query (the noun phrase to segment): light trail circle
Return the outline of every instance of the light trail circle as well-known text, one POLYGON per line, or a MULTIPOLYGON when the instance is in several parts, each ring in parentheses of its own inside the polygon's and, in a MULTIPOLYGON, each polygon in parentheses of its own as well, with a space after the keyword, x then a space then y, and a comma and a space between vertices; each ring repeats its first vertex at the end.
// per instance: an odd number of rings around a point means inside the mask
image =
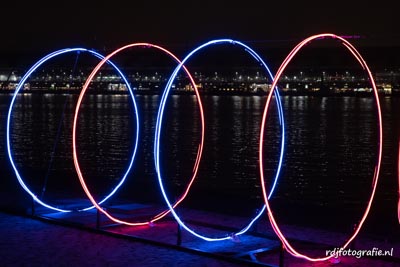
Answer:
POLYGON ((400 224, 400 140, 399 142, 398 149, 397 168, 397 173, 398 191, 398 195, 397 216, 399 224, 400 224))
MULTIPOLYGON (((8 156, 17 178, 19 183, 26 192, 32 197, 34 201, 45 207, 55 211, 64 212, 69 212, 74 211, 69 209, 63 209, 56 207, 41 200, 31 191, 25 183, 16 166, 12 154, 10 138, 10 126, 12 113, 16 98, 18 94, 23 88, 23 86, 32 73, 36 71, 40 66, 49 60, 57 56, 68 53, 75 52, 79 53, 82 52, 87 52, 100 59, 104 59, 104 56, 94 51, 88 49, 82 48, 66 48, 59 50, 55 51, 45 56, 36 62, 25 74, 21 79, 17 86, 11 101, 8 112, 7 121, 7 128, 6 132, 7 140, 7 150, 8 156)), ((121 180, 113 190, 103 198, 100 202, 103 203, 113 195, 120 187, 123 184, 124 180, 121 180)), ((131 91, 129 86, 124 75, 116 65, 110 61, 106 62, 112 66, 121 76, 124 80, 128 86, 129 90, 131 91)), ((94 206, 92 206, 79 210, 84 211, 94 208, 94 206)), ((128 173, 131 167, 132 163, 127 169, 124 176, 128 173)), ((135 103, 135 101, 131 93, 133 103, 135 103)), ((134 155, 133 153, 131 160, 133 162, 134 155)), ((136 103, 135 108, 136 110, 136 103)), ((136 140, 137 143, 137 137, 136 140)))
MULTIPOLYGON (((96 66, 88 77, 82 89, 78 99, 75 111, 73 123, 72 144, 73 142, 73 155, 74 165, 80 181, 81 185, 90 201, 97 209, 111 220, 117 223, 132 226, 148 225, 164 217, 170 213, 168 209, 158 214, 148 221, 142 222, 129 222, 116 218, 110 214, 99 205, 102 203, 97 203, 87 186, 81 171, 76 150, 76 134, 77 122, 81 103, 91 81, 102 66, 113 56, 126 49, 134 47, 153 48, 162 51, 173 59, 180 65, 181 62, 173 53, 162 47, 151 43, 132 43, 119 48, 114 51, 102 59, 102 61, 96 66)), ((202 135, 195 164, 193 170, 193 175, 185 191, 180 198, 175 202, 174 206, 179 205, 187 195, 196 176, 201 156, 204 140, 204 120, 202 103, 195 83, 189 71, 184 66, 184 69, 189 78, 194 89, 199 103, 202 127, 202 135)), ((139 130, 139 121, 137 109, 135 103, 135 108, 137 127, 139 130)), ((138 140, 139 131, 136 132, 136 140, 138 140)), ((136 142, 134 155, 136 152, 138 142, 136 142)), ((131 90, 130 93, 133 98, 131 90)))
MULTIPOLYGON (((376 102, 379 126, 379 140, 378 157, 373 177, 372 190, 367 207, 360 221, 352 234, 342 247, 343 250, 352 242, 359 232, 363 224, 367 217, 373 201, 379 176, 382 154, 382 121, 381 110, 378 93, 374 79, 367 64, 353 45, 343 38, 334 34, 329 33, 325 33, 312 36, 307 38, 298 44, 288 55, 281 65, 274 79, 272 86, 275 87, 283 72, 287 66, 300 49, 315 39, 326 38, 331 38, 340 40, 342 45, 346 47, 357 60, 365 71, 367 72, 372 85, 376 102)), ((263 139, 267 114, 272 94, 271 91, 268 96, 264 111, 262 122, 259 147, 260 174, 264 200, 267 208, 267 213, 273 229, 281 241, 288 252, 292 255, 296 257, 305 259, 309 261, 323 261, 332 258, 334 255, 322 257, 310 257, 300 253, 294 249, 282 233, 273 215, 267 196, 266 189, 264 183, 265 182, 263 170, 263 139)))
MULTIPOLYGON (((174 206, 170 202, 165 190, 163 183, 163 178, 161 173, 159 161, 160 155, 160 139, 162 123, 166 101, 172 86, 172 84, 180 70, 189 59, 192 56, 200 50, 211 45, 224 44, 228 44, 237 45, 244 49, 248 53, 265 68, 271 80, 273 80, 273 76, 265 62, 262 59, 255 51, 245 44, 235 40, 229 39, 216 39, 203 44, 192 50, 182 61, 173 72, 164 90, 161 101, 158 113, 156 127, 156 133, 154 142, 155 144, 155 164, 159 183, 162 194, 170 210, 174 217, 181 227, 193 235, 206 241, 221 241, 230 239, 234 236, 238 236, 247 232, 258 218, 262 215, 266 207, 265 205, 250 222, 250 223, 241 230, 231 236, 227 236, 215 238, 205 236, 198 233, 187 226, 174 210, 174 206)), ((284 124, 282 108, 280 98, 277 90, 270 90, 275 92, 280 122, 282 131, 281 148, 277 172, 269 196, 271 196, 276 186, 281 168, 283 158, 285 138, 284 135, 284 124)))

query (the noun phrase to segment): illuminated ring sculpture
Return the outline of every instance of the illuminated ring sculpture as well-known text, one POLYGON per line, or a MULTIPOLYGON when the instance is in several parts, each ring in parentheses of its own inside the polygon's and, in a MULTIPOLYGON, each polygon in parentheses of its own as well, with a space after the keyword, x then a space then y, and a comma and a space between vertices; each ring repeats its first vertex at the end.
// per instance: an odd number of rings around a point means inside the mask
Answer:
POLYGON ((397 214, 399 225, 400 223, 400 142, 399 140, 399 145, 398 149, 399 147, 398 154, 398 174, 397 172, 398 178, 398 214, 397 214))
MULTIPOLYGON (((315 39, 328 38, 332 38, 340 40, 342 45, 344 45, 358 61, 361 65, 363 69, 367 72, 373 88, 378 113, 379 131, 379 144, 378 157, 374 172, 373 179, 372 190, 367 207, 360 221, 351 236, 342 247, 343 250, 352 242, 359 232, 369 213, 375 193, 379 175, 382 155, 382 120, 380 104, 377 90, 374 79, 367 64, 353 45, 343 38, 334 34, 326 33, 324 34, 314 35, 300 42, 288 55, 281 65, 274 79, 272 86, 275 87, 283 72, 287 66, 299 50, 304 46, 315 39)), ((260 174, 264 200, 267 208, 267 213, 273 229, 289 253, 296 257, 305 259, 311 261, 323 261, 332 258, 334 255, 323 257, 310 257, 300 253, 293 248, 282 233, 274 217, 268 201, 263 170, 263 139, 266 119, 270 101, 271 100, 272 92, 270 92, 268 96, 263 115, 260 138, 259 149, 260 174)))
MULTIPOLYGON (((167 195, 163 184, 159 161, 160 143, 160 138, 162 123, 166 101, 172 86, 172 84, 180 70, 189 59, 193 55, 200 50, 210 45, 222 44, 226 43, 240 46, 260 63, 261 66, 265 68, 271 80, 273 80, 273 76, 266 64, 258 54, 248 46, 238 41, 230 39, 220 39, 216 40, 213 40, 201 45, 190 52, 175 69, 168 82, 163 93, 158 113, 156 128, 156 133, 154 142, 155 144, 155 164, 159 183, 162 194, 170 210, 176 220, 182 227, 184 229, 195 236, 206 241, 219 241, 231 239, 232 237, 241 235, 247 232, 264 211, 266 206, 264 206, 250 222, 250 223, 241 230, 231 236, 220 237, 218 238, 213 238, 201 235, 190 228, 185 224, 175 211, 167 195)), ((279 95, 276 90, 270 90, 275 92, 276 99, 278 108, 279 118, 282 130, 282 138, 280 156, 276 176, 269 196, 271 196, 276 185, 281 168, 284 150, 284 123, 281 103, 279 95)))
MULTIPOLYGON (((91 54, 100 59, 104 59, 104 56, 94 51, 83 48, 66 48, 51 53, 42 58, 34 64, 22 78, 17 86, 10 104, 7 119, 7 150, 9 159, 16 175, 19 183, 22 187, 28 194, 32 196, 33 200, 43 206, 50 209, 61 212, 70 212, 74 210, 62 209, 58 208, 47 203, 39 199, 28 187, 23 180, 14 162, 11 150, 10 137, 10 123, 14 104, 17 96, 26 81, 35 70, 50 59, 59 55, 72 52, 87 52, 91 54)), ((127 174, 131 168, 134 157, 134 152, 131 158, 131 163, 127 169, 125 173, 124 177, 111 192, 104 197, 100 202, 103 203, 113 195, 120 187, 123 183, 127 174)), ((126 79, 122 73, 116 65, 109 61, 108 60, 108 64, 112 65, 115 70, 119 73, 127 85, 130 92, 131 90, 128 83, 126 79)), ((94 206, 92 206, 79 210, 84 211, 94 208, 94 206)), ((131 92, 132 100, 136 108, 136 103, 131 92)), ((136 143, 138 137, 136 135, 136 143)))
MULTIPOLYGON (((181 62, 174 54, 162 47, 148 43, 133 43, 122 47, 114 51, 102 59, 102 61, 96 66, 88 77, 82 89, 78 99, 74 115, 72 139, 73 145, 73 155, 74 165, 79 178, 80 183, 86 194, 94 206, 111 220, 117 223, 132 226, 148 225, 164 217, 170 213, 168 209, 158 214, 148 221, 144 222, 128 222, 114 217, 99 205, 102 203, 97 203, 90 192, 83 177, 79 164, 76 149, 76 130, 78 117, 81 103, 91 81, 99 70, 111 57, 128 48, 136 47, 153 48, 160 50, 171 57, 180 65, 181 62)), ((202 103, 195 83, 189 71, 184 66, 184 69, 189 78, 194 89, 199 102, 199 106, 202 126, 202 134, 197 156, 193 170, 193 175, 186 189, 178 201, 173 205, 175 206, 179 205, 187 195, 196 176, 202 152, 204 140, 204 120, 202 103)), ((135 107, 137 128, 138 130, 139 121, 136 106, 135 107)), ((135 139, 138 140, 138 131, 135 139)), ((135 152, 136 152, 137 143, 136 141, 135 152)))

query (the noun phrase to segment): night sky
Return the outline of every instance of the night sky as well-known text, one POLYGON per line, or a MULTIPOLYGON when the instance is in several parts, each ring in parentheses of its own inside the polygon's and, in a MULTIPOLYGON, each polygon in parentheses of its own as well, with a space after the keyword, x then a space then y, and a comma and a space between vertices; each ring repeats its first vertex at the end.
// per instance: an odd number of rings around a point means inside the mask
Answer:
POLYGON ((316 33, 330 32, 342 35, 359 35, 363 37, 359 40, 354 40, 358 46, 400 46, 399 12, 394 1, 361 1, 341 0, 323 1, 319 0, 305 1, 251 1, 185 1, 179 0, 157 1, 83 1, 27 1, 26 2, 12 1, 2 3, 0 21, 3 34, 0 43, 0 61, 10 61, 11 56, 27 53, 46 53, 57 49, 74 46, 81 46, 109 52, 121 45, 133 42, 143 41, 156 43, 176 51, 187 51, 194 46, 211 39, 224 37, 237 39, 250 44, 259 44, 267 46, 293 46, 302 39, 316 33))

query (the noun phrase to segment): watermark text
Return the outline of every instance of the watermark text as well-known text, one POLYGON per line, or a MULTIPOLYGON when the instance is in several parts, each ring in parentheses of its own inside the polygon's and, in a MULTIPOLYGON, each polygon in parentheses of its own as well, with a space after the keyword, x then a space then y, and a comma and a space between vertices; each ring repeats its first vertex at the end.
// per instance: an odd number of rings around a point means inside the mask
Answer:
POLYGON ((342 256, 349 256, 358 258, 365 257, 376 257, 389 256, 393 256, 393 248, 392 248, 388 250, 383 250, 376 247, 375 247, 371 249, 361 250, 355 250, 351 249, 335 248, 331 250, 326 250, 326 256, 333 256, 334 258, 338 258, 342 256))

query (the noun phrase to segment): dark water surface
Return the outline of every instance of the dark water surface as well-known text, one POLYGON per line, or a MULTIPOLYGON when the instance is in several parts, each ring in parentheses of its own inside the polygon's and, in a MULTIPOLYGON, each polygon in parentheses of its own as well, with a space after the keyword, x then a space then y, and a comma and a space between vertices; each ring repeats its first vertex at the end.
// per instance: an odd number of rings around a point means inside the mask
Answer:
MULTIPOLYGON (((279 181, 271 202, 278 220, 291 223, 348 229, 360 219, 370 195, 378 145, 377 134, 378 130, 375 100, 369 97, 333 97, 283 96, 282 101, 285 116, 286 138, 284 159, 279 181)), ((183 206, 187 206, 249 216, 263 205, 259 178, 258 151, 261 118, 266 98, 258 96, 203 96, 203 102, 206 121, 204 149, 197 179, 183 206)), ((11 125, 11 146, 16 165, 26 184, 42 199, 55 205, 64 205, 63 200, 86 196, 80 186, 72 161, 71 134, 73 116, 77 95, 35 94, 24 94, 17 97, 11 125)), ((89 95, 84 98, 78 124, 78 152, 82 170, 91 191, 100 199, 116 185, 128 166, 135 142, 136 123, 132 103, 128 95, 89 95)), ((161 163, 164 181, 170 198, 174 200, 182 193, 191 177, 200 139, 201 125, 198 102, 193 95, 175 95, 169 97, 162 132, 161 163)), ((140 132, 136 157, 126 182, 111 201, 115 200, 163 203, 154 169, 153 145, 156 116, 160 97, 156 95, 136 96, 140 120, 140 132)), ((383 160, 377 194, 367 226, 379 232, 377 225, 387 231, 396 229, 397 195, 396 169, 400 98, 382 97, 381 101, 384 127, 383 160)), ((272 105, 265 135, 265 173, 269 186, 276 172, 281 139, 281 129, 277 119, 276 106, 272 105)), ((5 147, 5 123, 11 95, 0 94, 1 150, 0 158, 3 168, 11 170, 5 147)), ((10 170, 2 180, 17 179, 10 170)))

